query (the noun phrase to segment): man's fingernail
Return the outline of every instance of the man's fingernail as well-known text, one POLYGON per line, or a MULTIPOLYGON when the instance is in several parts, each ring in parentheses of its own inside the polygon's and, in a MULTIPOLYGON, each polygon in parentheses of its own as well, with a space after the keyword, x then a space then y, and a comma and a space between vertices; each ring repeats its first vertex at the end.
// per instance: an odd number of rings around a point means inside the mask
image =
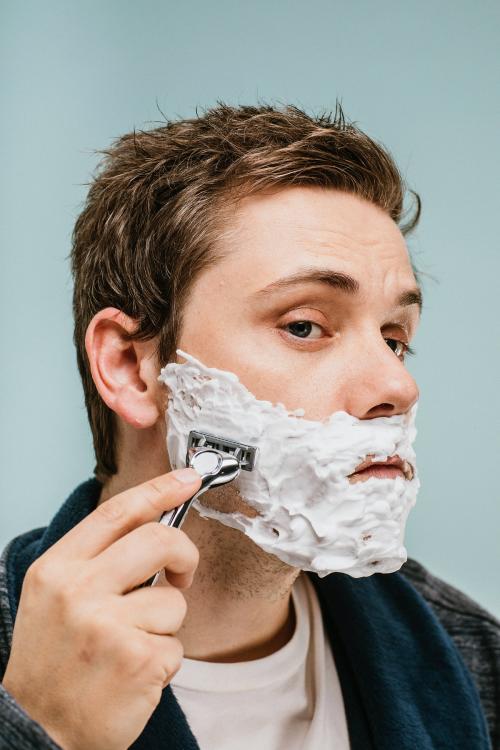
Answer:
POLYGON ((184 468, 186 469, 177 470, 172 472, 172 476, 177 480, 183 483, 190 484, 195 482, 200 479, 200 475, 192 468, 184 468))

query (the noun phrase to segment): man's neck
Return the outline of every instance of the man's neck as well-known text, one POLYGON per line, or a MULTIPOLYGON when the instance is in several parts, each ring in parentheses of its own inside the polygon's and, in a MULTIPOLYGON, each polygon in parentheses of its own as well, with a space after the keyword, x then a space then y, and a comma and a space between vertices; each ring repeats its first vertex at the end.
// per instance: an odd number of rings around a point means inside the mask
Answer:
MULTIPOLYGON (((275 652, 291 639, 295 626, 295 616, 291 595, 292 584, 301 572, 262 550, 247 536, 214 520, 202 518, 195 509, 191 507, 181 528, 199 548, 200 558, 192 586, 183 592, 188 605, 187 613, 181 628, 176 634, 183 644, 185 657, 198 660, 234 662, 262 658, 275 652)), ((200 498, 201 502, 224 512, 240 511, 250 517, 258 514, 244 502, 232 485, 212 489, 200 498)), ((144 476, 125 476, 121 473, 114 475, 111 481, 103 487, 99 503, 159 472, 156 466, 152 468, 146 465, 143 469, 144 476)), ((162 573, 158 583, 169 585, 162 573)), ((135 466, 137 462, 132 461, 124 465, 135 466)))
POLYGON ((198 660, 224 662, 246 661, 267 656, 284 646, 292 637, 295 627, 295 615, 290 589, 301 571, 285 564, 264 552, 241 532, 224 526, 215 520, 201 518, 192 508, 182 528, 200 549, 200 560, 192 586, 184 592, 188 606, 186 617, 177 635, 183 644, 185 657, 198 660))

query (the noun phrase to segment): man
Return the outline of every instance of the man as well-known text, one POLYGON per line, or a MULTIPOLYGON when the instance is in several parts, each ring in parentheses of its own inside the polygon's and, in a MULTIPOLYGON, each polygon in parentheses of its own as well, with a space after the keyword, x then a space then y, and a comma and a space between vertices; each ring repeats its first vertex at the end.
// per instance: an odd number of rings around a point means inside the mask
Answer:
MULTIPOLYGON (((162 511, 178 506, 199 490, 200 480, 192 470, 172 472, 165 446, 167 393, 157 374, 180 348, 212 368, 233 372, 257 399, 304 410, 305 419, 320 421, 339 411, 363 421, 408 414, 418 400, 418 387, 404 365, 420 317, 421 295, 403 237, 417 222, 420 206, 405 227, 402 223, 404 185, 389 153, 344 119, 341 111, 312 118, 295 107, 231 107, 221 104, 197 118, 122 137, 108 151, 75 227, 73 241, 75 342, 96 453, 95 478, 79 485, 47 528, 19 536, 4 551, 1 583, 2 747, 86 749, 165 748, 392 748, 483 748, 499 746, 500 623, 478 605, 410 560, 400 572, 356 578, 335 571, 322 579, 265 551, 241 531, 190 510, 181 530, 156 524, 162 511), (137 588, 161 568, 160 586, 137 588)), ((257 512, 232 483, 202 495, 205 508, 255 517, 257 512)), ((371 454, 347 479, 354 485, 375 477, 410 480, 397 456, 370 468, 371 454)))

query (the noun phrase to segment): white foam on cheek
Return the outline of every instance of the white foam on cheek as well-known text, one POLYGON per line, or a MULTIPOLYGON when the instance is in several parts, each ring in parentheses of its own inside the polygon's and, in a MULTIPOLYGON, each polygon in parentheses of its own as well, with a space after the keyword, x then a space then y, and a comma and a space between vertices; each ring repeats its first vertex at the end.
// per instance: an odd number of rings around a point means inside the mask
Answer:
POLYGON ((234 373, 207 367, 180 349, 176 352, 187 362, 168 364, 157 378, 170 388, 167 410, 167 448, 172 468, 184 467, 189 433, 194 429, 257 447, 260 451, 253 472, 242 471, 235 481, 242 497, 261 514, 251 519, 239 512, 223 513, 194 501, 193 505, 202 517, 215 519, 248 535, 258 546, 292 566, 315 572, 321 577, 333 572, 343 572, 355 577, 397 571, 408 557, 403 542, 407 516, 416 499, 419 485, 412 445, 416 435, 415 422, 417 403, 407 414, 362 421, 340 410, 322 422, 305 419, 303 409, 288 411, 283 404, 259 400, 245 388, 234 373), (414 473, 412 480, 371 478, 351 485, 347 478, 368 455, 373 453, 378 461, 397 454, 412 465, 414 473))

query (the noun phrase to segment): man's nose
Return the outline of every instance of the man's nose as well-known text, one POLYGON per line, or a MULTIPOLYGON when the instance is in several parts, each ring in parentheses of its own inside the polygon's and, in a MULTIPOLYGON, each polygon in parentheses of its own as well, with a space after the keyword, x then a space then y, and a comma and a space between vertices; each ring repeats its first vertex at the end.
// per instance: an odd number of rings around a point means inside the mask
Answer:
POLYGON ((367 419, 383 416, 391 416, 406 413, 419 398, 419 389, 414 379, 408 371, 403 361, 396 355, 382 337, 379 342, 364 347, 362 356, 356 357, 356 364, 350 368, 351 374, 348 391, 346 395, 346 411, 360 419, 367 419))

